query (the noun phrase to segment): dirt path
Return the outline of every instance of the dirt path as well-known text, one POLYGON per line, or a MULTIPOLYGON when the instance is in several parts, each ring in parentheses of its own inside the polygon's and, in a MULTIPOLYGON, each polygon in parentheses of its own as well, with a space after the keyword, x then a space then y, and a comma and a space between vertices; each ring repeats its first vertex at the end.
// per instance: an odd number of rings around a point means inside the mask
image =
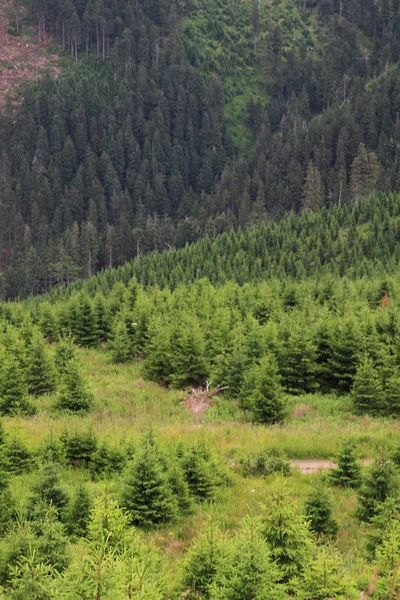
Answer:
POLYGON ((56 63, 59 56, 49 54, 47 48, 49 43, 39 43, 37 37, 32 30, 25 28, 21 32, 25 35, 17 36, 8 34, 8 27, 11 20, 10 0, 0 0, 0 109, 4 107, 7 95, 13 94, 18 86, 24 81, 34 81, 40 73, 49 68, 54 77, 58 74, 56 63))
MULTIPOLYGON (((325 471, 329 469, 334 468, 337 466, 334 462, 327 460, 311 460, 291 460, 290 462, 291 466, 299 469, 302 474, 314 474, 320 471, 325 471)), ((364 459, 359 462, 363 465, 367 465, 371 463, 373 459, 364 459)))

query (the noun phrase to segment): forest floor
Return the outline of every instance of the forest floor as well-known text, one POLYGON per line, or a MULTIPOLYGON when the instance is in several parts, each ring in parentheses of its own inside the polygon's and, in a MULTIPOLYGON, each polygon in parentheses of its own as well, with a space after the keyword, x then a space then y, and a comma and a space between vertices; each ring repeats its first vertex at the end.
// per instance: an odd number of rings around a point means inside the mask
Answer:
MULTIPOLYGON (((23 82, 35 81, 41 73, 49 70, 54 77, 58 75, 57 63, 58 55, 48 51, 53 42, 50 38, 44 42, 39 40, 36 32, 22 24, 19 28, 19 32, 15 31, 16 35, 11 35, 9 29, 13 21, 10 0, 1 0, 0 5, 0 110, 5 106, 7 96, 11 94, 15 102, 16 100, 14 96, 17 89, 23 82)), ((24 17, 22 9, 18 18, 23 23, 24 17)))

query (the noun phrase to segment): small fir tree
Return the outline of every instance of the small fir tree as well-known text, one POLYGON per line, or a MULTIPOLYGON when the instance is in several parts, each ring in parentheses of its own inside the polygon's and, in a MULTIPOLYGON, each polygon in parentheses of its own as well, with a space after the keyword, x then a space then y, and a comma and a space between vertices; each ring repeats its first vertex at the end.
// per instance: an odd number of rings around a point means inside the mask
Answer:
POLYGON ((96 317, 91 302, 87 296, 83 294, 80 299, 77 311, 77 320, 74 326, 74 333, 76 341, 80 346, 87 347, 94 347, 98 342, 96 317))
POLYGON ((385 387, 384 396, 385 400, 384 405, 384 409, 387 415, 394 418, 398 418, 400 415, 400 374, 397 370, 386 380, 385 387))
POLYGON ((69 548, 69 544, 64 525, 60 521, 56 510, 51 502, 41 513, 38 513, 39 518, 33 521, 33 529, 37 537, 35 545, 37 552, 37 557, 38 561, 49 565, 54 568, 57 572, 61 572, 69 565, 71 558, 69 548))
POLYGON ((308 521, 310 530, 318 537, 324 536, 324 537, 332 539, 336 537, 339 529, 338 525, 332 514, 333 505, 330 498, 322 486, 318 486, 309 496, 305 503, 305 515, 308 521))
POLYGON ((185 322, 178 326, 173 330, 170 343, 171 363, 171 376, 168 378, 170 383, 175 387, 180 388, 203 385, 207 378, 208 370, 204 353, 204 341, 198 323, 194 321, 185 322))
POLYGON ((107 489, 104 489, 103 493, 95 499, 92 509, 90 511, 90 516, 88 526, 88 539, 98 548, 102 547, 115 552, 122 553, 124 550, 125 542, 130 534, 129 533, 130 516, 124 509, 120 507, 117 501, 111 497, 107 489))
POLYGON ((294 589, 295 597, 301 600, 329 600, 332 598, 343 598, 355 600, 359 597, 353 583, 349 580, 341 560, 328 546, 321 546, 317 550, 311 561, 310 561, 301 578, 296 579, 293 585, 294 589))
POLYGON ((263 534, 271 552, 271 556, 279 568, 281 582, 287 584, 295 577, 301 575, 308 564, 313 546, 313 540, 308 526, 298 504, 290 498, 284 480, 277 479, 271 487, 264 509, 264 514, 262 522, 263 534))
POLYGON ((17 565, 10 565, 7 598, 14 600, 51 600, 54 598, 52 590, 56 572, 47 564, 38 560, 36 549, 30 545, 26 555, 20 556, 17 565))
POLYGON ((378 577, 377 577, 375 594, 379 600, 394 599, 400 597, 400 578, 399 574, 400 566, 400 520, 397 519, 390 522, 386 530, 381 543, 376 549, 376 560, 379 565, 378 577))
POLYGON ((210 464, 207 459, 207 455, 201 445, 194 445, 183 455, 182 464, 184 475, 189 487, 191 494, 201 501, 213 498, 215 490, 215 478, 210 464))
POLYGON ((55 388, 55 375, 53 366, 47 353, 45 343, 41 336, 37 334, 33 336, 33 337, 27 353, 27 378, 28 390, 30 394, 37 396, 52 392, 55 388))
POLYGON ((68 533, 75 538, 87 536, 88 528, 90 517, 90 513, 92 506, 92 502, 85 486, 84 485, 80 485, 77 491, 73 502, 72 502, 68 517, 68 533))
POLYGON ((125 487, 122 497, 122 504, 128 511, 134 524, 148 529, 159 523, 167 523, 175 517, 177 512, 177 503, 170 485, 157 448, 151 440, 145 439, 132 468, 125 482, 125 487))
POLYGON ((381 505, 388 497, 393 496, 397 493, 399 488, 396 468, 389 460, 383 458, 377 460, 373 463, 358 492, 358 507, 356 513, 358 518, 362 521, 370 522, 379 510, 381 505))
POLYGON ((251 517, 244 519, 241 529, 230 546, 229 551, 224 559, 220 564, 215 578, 215 582, 211 587, 210 599, 215 600, 240 600, 251 598, 257 600, 286 599, 285 588, 277 583, 280 576, 279 570, 272 560, 266 543, 263 537, 262 529, 258 520, 251 517))
POLYGON ((316 379, 317 371, 317 348, 315 343, 310 334, 309 329, 305 327, 295 326, 289 334, 288 338, 282 346, 280 353, 279 362, 283 384, 288 393, 299 394, 307 392, 313 392, 319 386, 316 379))
POLYGON ((0 367, 0 414, 12 416, 18 414, 28 413, 32 411, 32 407, 28 401, 26 379, 18 361, 13 358, 7 357, 0 367))
POLYGON ((33 487, 33 495, 30 499, 29 506, 29 513, 32 515, 41 514, 43 511, 43 507, 47 507, 51 504, 56 510, 61 521, 65 521, 66 519, 69 502, 69 495, 60 484, 60 480, 57 465, 51 463, 43 466, 39 474, 38 480, 33 487))
POLYGON ((271 424, 282 422, 285 418, 287 411, 283 389, 280 383, 280 376, 277 364, 274 356, 270 354, 261 359, 260 363, 253 365, 245 375, 241 391, 242 404, 250 408, 253 420, 260 423, 271 424))
POLYGON ((93 394, 88 390, 86 382, 77 361, 74 360, 69 362, 60 378, 60 390, 58 396, 58 408, 72 412, 88 412, 92 407, 94 400, 93 394))
POLYGON ((376 549, 382 542, 388 528, 393 520, 399 520, 400 516, 400 497, 388 497, 385 501, 378 506, 375 514, 371 520, 371 527, 368 532, 368 537, 366 546, 369 553, 372 557, 375 556, 376 549))
POLYGON ((55 359, 55 365, 57 370, 60 375, 64 374, 70 362, 76 359, 76 353, 71 341, 67 338, 62 338, 57 345, 55 359))
POLYGON ((185 589, 189 588, 192 592, 200 597, 207 599, 210 597, 210 588, 215 579, 216 575, 222 564, 225 556, 226 543, 222 536, 220 531, 213 518, 209 518, 209 523, 205 531, 198 536, 189 551, 184 561, 182 582, 185 589))
POLYGON ((352 391, 352 397, 355 410, 359 413, 366 413, 378 415, 383 413, 384 409, 384 397, 382 383, 371 359, 365 356, 357 371, 354 380, 352 391))
POLYGON ((173 494, 176 498, 179 512, 182 515, 189 514, 193 508, 193 500, 188 483, 185 478, 184 473, 178 461, 175 460, 168 473, 168 480, 173 494))
POLYGON ((111 338, 107 344, 107 347, 110 353, 111 358, 114 363, 125 363, 133 359, 133 352, 131 339, 128 333, 126 324, 124 321, 117 319, 112 326, 111 338))
POLYGON ((361 467, 357 460, 355 447, 355 443, 351 440, 343 440, 340 450, 336 458, 337 468, 333 469, 329 472, 329 481, 334 485, 335 485, 347 488, 358 488, 361 482, 361 467))
POLYGON ((19 438, 14 437, 9 440, 5 446, 4 451, 7 464, 7 470, 15 475, 19 475, 25 472, 28 472, 32 469, 34 462, 33 456, 25 442, 19 438))

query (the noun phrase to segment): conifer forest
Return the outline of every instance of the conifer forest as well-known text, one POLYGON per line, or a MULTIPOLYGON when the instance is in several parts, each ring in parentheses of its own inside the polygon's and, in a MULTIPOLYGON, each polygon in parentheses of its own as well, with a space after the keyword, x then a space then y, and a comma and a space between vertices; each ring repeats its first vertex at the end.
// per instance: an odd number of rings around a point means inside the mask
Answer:
POLYGON ((0 0, 0 600, 400 600, 400 0, 0 0))

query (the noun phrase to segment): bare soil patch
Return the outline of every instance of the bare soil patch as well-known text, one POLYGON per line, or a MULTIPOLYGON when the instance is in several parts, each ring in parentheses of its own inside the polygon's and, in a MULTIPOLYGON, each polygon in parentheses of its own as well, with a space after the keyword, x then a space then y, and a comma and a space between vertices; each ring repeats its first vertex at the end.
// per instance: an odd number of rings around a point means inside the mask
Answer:
MULTIPOLYGON (((291 460, 290 463, 292 467, 297 467, 302 474, 314 474, 320 471, 325 471, 337 467, 337 464, 331 461, 327 460, 291 460)), ((360 461, 362 465, 367 465, 371 463, 373 459, 364 459, 360 461)))

